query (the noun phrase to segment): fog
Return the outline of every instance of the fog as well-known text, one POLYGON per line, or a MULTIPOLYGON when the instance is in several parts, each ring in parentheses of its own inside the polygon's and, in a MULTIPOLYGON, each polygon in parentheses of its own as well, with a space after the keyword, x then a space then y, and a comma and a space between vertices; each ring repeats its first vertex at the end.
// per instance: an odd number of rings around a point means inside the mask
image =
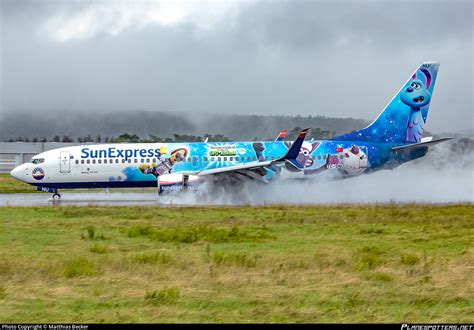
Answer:
MULTIPOLYGON (((360 118, 371 121, 422 61, 440 60, 441 65, 430 113, 429 130, 434 132, 472 129, 473 17, 473 1, 377 1, 327 0, 299 1, 295 0, 137 1, 124 0, 66 1, 2 0, 0 6, 0 118, 21 112, 25 123, 38 121, 50 114, 60 123, 75 114, 94 117, 99 113, 144 111, 181 112, 198 118, 205 113, 217 114, 302 115, 360 118)), ((8 128, 9 122, 5 120, 0 126, 0 131, 8 128)))

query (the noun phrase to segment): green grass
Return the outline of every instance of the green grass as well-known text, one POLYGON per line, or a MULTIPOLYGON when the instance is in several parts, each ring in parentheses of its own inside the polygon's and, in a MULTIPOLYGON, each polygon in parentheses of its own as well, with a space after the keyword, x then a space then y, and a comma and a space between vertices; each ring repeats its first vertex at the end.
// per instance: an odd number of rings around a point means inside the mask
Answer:
POLYGON ((434 206, 412 205, 332 206, 288 206, 227 208, 207 207, 165 208, 139 206, 131 207, 0 207, 0 323, 129 322, 150 323, 175 322, 280 322, 321 323, 329 322, 474 323, 474 251, 474 205, 434 206))
POLYGON ((32 193, 37 192, 36 187, 30 185, 19 181, 11 177, 9 173, 1 173, 0 176, 0 193, 32 193))

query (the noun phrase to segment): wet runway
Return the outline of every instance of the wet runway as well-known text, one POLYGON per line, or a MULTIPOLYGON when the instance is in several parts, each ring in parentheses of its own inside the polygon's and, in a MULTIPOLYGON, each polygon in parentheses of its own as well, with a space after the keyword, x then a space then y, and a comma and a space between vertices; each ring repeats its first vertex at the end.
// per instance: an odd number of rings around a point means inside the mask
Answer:
POLYGON ((166 206, 173 205, 173 198, 159 199, 156 193, 149 192, 131 193, 123 193, 119 192, 107 193, 102 191, 100 192, 66 192, 62 193, 61 200, 52 200, 52 194, 44 193, 9 194, 0 194, 0 206, 37 206, 60 205, 73 205, 77 206, 98 205, 147 205, 166 206))

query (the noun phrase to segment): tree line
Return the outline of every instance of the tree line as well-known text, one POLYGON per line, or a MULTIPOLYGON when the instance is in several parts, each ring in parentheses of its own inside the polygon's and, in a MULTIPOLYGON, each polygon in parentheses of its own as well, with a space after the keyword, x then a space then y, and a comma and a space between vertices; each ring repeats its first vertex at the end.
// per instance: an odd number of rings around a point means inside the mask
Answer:
MULTIPOLYGON (((99 111, 92 116, 86 112, 62 112, 59 121, 57 112, 44 112, 34 120, 25 120, 30 114, 19 112, 8 112, 0 117, 0 141, 14 140, 33 141, 71 141, 81 143, 78 139, 87 142, 101 143, 120 136, 125 133, 138 135, 142 140, 152 140, 152 135, 159 136, 162 140, 175 138, 172 134, 189 135, 204 138, 205 134, 221 134, 234 141, 259 140, 271 140, 283 129, 289 129, 300 127, 309 127, 313 128, 310 133, 316 139, 329 138, 335 134, 343 134, 367 126, 368 122, 362 119, 348 118, 333 118, 321 116, 280 116, 212 114, 193 114, 151 111, 130 111, 124 112, 105 112, 99 111)), ((287 136, 290 140, 291 131, 287 136)))
MULTIPOLYGON (((72 137, 69 135, 54 135, 52 138, 38 137, 31 138, 25 137, 10 138, 5 141, 10 142, 40 142, 89 143, 155 143, 162 142, 166 143, 193 142, 202 142, 207 139, 210 142, 230 142, 234 140, 222 134, 204 134, 204 136, 183 134, 172 134, 172 136, 162 137, 150 134, 148 137, 143 138, 136 134, 123 133, 117 136, 105 137, 98 135, 93 136, 89 134, 86 136, 72 137)), ((337 132, 322 129, 320 128, 313 128, 308 134, 307 138, 316 140, 329 139, 335 136, 337 132)), ((287 140, 294 140, 298 135, 302 129, 301 127, 294 127, 293 129, 289 130, 285 138, 287 140)), ((271 140, 275 139, 279 132, 275 132, 275 136, 262 139, 254 136, 253 141, 266 140, 271 140)))

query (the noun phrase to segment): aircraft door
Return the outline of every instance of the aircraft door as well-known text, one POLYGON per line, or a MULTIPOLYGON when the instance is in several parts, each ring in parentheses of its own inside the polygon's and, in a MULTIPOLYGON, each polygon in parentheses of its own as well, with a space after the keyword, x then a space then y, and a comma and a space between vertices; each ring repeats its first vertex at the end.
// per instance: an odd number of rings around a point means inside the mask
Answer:
POLYGON ((70 152, 68 151, 61 151, 60 154, 60 172, 63 173, 69 173, 70 171, 70 152))

